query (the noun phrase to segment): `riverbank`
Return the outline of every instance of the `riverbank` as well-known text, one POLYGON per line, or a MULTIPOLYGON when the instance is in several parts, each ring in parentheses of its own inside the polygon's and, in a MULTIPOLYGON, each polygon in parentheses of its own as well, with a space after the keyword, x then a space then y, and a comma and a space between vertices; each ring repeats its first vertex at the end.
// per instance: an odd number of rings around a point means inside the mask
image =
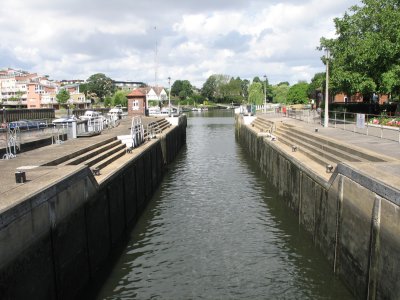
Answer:
POLYGON ((117 136, 130 134, 130 120, 123 120, 119 126, 104 132, 99 136, 69 140, 61 144, 53 145, 22 153, 15 159, 0 161, 1 172, 0 179, 0 299, 24 299, 28 296, 35 299, 72 299, 79 294, 102 267, 129 228, 135 223, 161 180, 166 166, 173 161, 186 139, 186 116, 171 118, 170 126, 137 148, 127 152, 117 141, 117 136), (108 164, 96 175, 91 168, 102 161, 107 160, 108 164), (25 172, 25 183, 17 183, 15 176, 16 169, 25 172), (102 153, 97 153, 95 149, 101 149, 102 153), (114 160, 109 159, 118 153, 114 160))
POLYGON ((238 139, 258 163, 266 177, 271 180, 276 188, 289 200, 287 204, 298 216, 299 222, 311 235, 311 241, 322 251, 332 265, 332 271, 342 279, 357 298, 395 299, 400 293, 400 274, 399 270, 400 250, 399 202, 400 196, 400 166, 398 145, 384 147, 383 145, 396 142, 384 141, 367 136, 355 135, 348 137, 350 141, 345 141, 337 129, 320 127, 317 132, 315 125, 287 118, 275 118, 261 117, 268 119, 269 125, 263 130, 252 125, 253 120, 245 121, 246 117, 238 116, 236 120, 236 134, 238 139), (319 154, 312 156, 314 150, 306 149, 306 145, 299 146, 303 151, 297 151, 298 144, 305 139, 309 145, 312 141, 314 135, 314 140, 321 138, 342 146, 348 146, 344 152, 364 151, 369 160, 358 158, 347 159, 319 154), (332 166, 332 171, 327 172, 327 166, 321 163, 331 159, 336 161, 332 166), (298 129, 297 139, 289 135, 298 129), (351 140, 358 144, 351 146, 351 140), (374 149, 381 149, 377 153, 374 149), (316 160, 322 157, 321 162, 316 160))

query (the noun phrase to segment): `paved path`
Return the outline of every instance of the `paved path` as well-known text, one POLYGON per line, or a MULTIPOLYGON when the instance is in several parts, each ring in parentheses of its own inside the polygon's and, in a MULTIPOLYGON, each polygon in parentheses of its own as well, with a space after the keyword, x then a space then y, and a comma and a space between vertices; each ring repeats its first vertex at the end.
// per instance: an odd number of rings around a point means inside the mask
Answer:
MULTIPOLYGON (((82 165, 73 166, 51 167, 43 167, 31 168, 36 166, 40 166, 48 162, 75 152, 86 147, 109 139, 121 135, 130 135, 131 119, 123 119, 118 127, 105 130, 99 135, 68 140, 61 144, 56 144, 25 152, 18 154, 16 158, 7 160, 0 160, 0 212, 16 199, 22 199, 29 194, 46 187, 61 178, 83 167, 82 165), (27 183, 23 184, 17 184, 15 178, 15 172, 20 169, 26 170, 27 183)), ((153 121, 157 120, 157 118, 147 117, 141 119, 144 126, 153 121)), ((33 135, 32 139, 36 138, 33 135)))
POLYGON ((364 173, 368 174, 389 185, 398 189, 400 188, 400 143, 394 140, 382 139, 375 136, 369 136, 351 131, 331 127, 325 128, 318 122, 312 122, 310 123, 292 118, 285 117, 280 114, 270 114, 258 113, 257 117, 265 118, 275 122, 284 122, 293 125, 311 133, 334 140, 338 143, 348 144, 357 148, 365 150, 365 152, 372 152, 387 158, 387 162, 379 163, 370 162, 366 163, 346 163, 348 164, 362 170, 364 173), (318 128, 318 132, 314 132, 316 128, 318 128))

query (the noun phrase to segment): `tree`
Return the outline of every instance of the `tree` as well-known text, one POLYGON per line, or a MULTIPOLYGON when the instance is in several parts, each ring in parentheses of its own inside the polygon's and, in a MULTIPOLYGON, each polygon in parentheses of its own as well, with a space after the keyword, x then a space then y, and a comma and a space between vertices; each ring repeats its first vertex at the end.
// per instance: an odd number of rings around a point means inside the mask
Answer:
POLYGON ((171 87, 171 95, 174 96, 179 96, 180 99, 183 100, 193 95, 193 87, 189 81, 187 80, 176 80, 171 87))
POLYGON ((308 83, 306 82, 300 82, 290 87, 287 94, 287 103, 290 104, 304 104, 308 102, 308 97, 307 93, 308 87, 308 83))
POLYGON ((211 75, 206 81, 203 85, 202 89, 201 90, 201 95, 211 101, 214 101, 216 95, 217 85, 216 79, 215 75, 211 75))
POLYGON ((126 91, 119 90, 121 91, 116 91, 112 98, 111 104, 114 106, 119 105, 124 106, 122 107, 127 107, 128 104, 127 93, 126 91))
POLYGON ((243 81, 242 79, 241 86, 241 94, 244 100, 247 100, 248 98, 248 94, 250 82, 248 79, 244 79, 243 81))
POLYGON ((312 79, 311 78, 311 82, 308 87, 307 93, 309 97, 309 98, 316 99, 318 98, 318 94, 323 93, 324 91, 326 79, 326 73, 324 72, 320 72, 322 73, 316 73, 312 79))
POLYGON ((70 94, 68 90, 64 89, 61 89, 56 96, 57 100, 57 102, 61 105, 59 106, 65 105, 70 98, 70 94))
POLYGON ((91 75, 87 80, 87 90, 89 94, 95 94, 98 98, 100 101, 104 101, 104 98, 113 94, 115 89, 114 87, 113 80, 107 77, 104 74, 100 73, 96 73, 98 74, 91 75))
MULTIPOLYGON (((399 92, 393 82, 400 82, 400 74, 395 71, 400 65, 400 2, 396 0, 362 0, 363 6, 354 6, 350 7, 350 13, 346 12, 343 17, 334 19, 337 35, 337 39, 329 39, 321 38, 319 50, 329 49, 331 56, 329 60, 332 80, 331 85, 334 91, 342 91, 351 95, 360 91, 365 97, 374 92, 383 93, 399 92)), ((324 56, 322 61, 327 62, 324 56)))
POLYGON ((287 96, 289 89, 290 88, 288 83, 280 83, 277 85, 272 86, 272 94, 273 102, 276 103, 281 103, 286 104, 287 102, 287 96))
POLYGON ((260 82, 254 82, 250 85, 249 90, 248 102, 252 104, 261 105, 264 103, 264 97, 262 83, 260 82))

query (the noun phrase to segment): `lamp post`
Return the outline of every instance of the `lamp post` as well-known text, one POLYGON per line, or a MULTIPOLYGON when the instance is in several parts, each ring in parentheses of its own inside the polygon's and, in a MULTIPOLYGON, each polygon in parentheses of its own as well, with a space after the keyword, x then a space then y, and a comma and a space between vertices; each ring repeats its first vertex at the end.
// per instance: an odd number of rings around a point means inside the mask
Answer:
POLYGON ((170 100, 171 90, 171 77, 168 77, 169 89, 168 101, 169 109, 169 116, 171 116, 171 104, 170 100))
POLYGON ((267 77, 266 75, 262 76, 265 78, 264 85, 264 113, 266 113, 266 102, 267 104, 266 97, 266 85, 267 77))
POLYGON ((329 54, 329 49, 326 49, 326 57, 325 55, 326 61, 326 80, 325 97, 325 101, 324 120, 324 127, 326 127, 327 129, 329 122, 329 109, 328 111, 329 99, 329 58, 330 52, 329 54))

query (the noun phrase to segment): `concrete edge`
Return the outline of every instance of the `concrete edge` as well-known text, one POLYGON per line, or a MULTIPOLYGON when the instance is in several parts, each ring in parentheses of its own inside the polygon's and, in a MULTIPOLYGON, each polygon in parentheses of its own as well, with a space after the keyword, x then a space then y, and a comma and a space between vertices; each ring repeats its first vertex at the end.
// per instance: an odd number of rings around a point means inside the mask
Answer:
POLYGON ((23 197, 19 199, 19 201, 12 206, 9 206, 0 211, 0 230, 6 227, 15 220, 19 218, 32 210, 32 208, 36 207, 47 201, 58 194, 60 190, 62 190, 70 186, 75 182, 80 180, 84 178, 88 178, 97 189, 98 185, 90 169, 86 166, 82 166, 77 170, 70 173, 56 182, 52 182, 36 191, 31 194, 27 194, 23 197))

